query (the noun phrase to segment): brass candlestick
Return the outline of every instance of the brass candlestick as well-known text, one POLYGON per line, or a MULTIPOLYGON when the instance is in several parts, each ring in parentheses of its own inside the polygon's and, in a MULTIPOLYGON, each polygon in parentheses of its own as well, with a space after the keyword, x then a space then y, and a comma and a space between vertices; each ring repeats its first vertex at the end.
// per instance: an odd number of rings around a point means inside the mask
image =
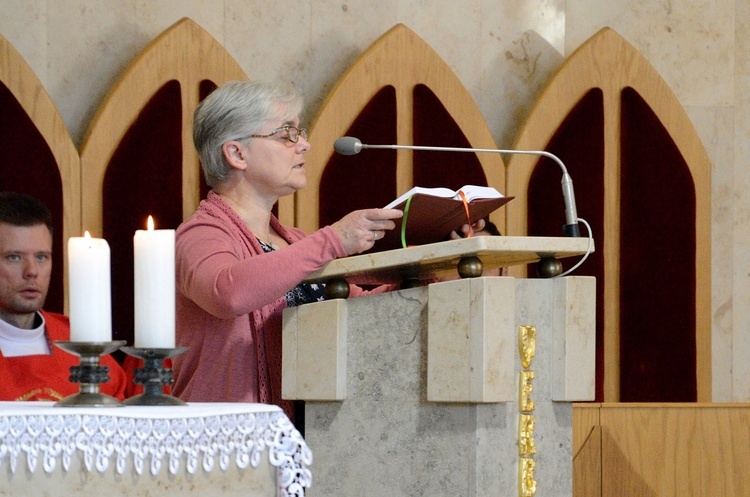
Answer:
POLYGON ((144 367, 135 370, 135 383, 143 385, 144 390, 142 394, 129 398, 123 402, 127 405, 154 406, 172 406, 187 405, 184 401, 163 392, 164 386, 173 384, 172 370, 164 367, 165 359, 174 357, 186 351, 188 347, 168 348, 149 348, 123 347, 120 349, 129 355, 144 359, 144 367))
POLYGON ((65 351, 80 357, 80 365, 71 367, 70 382, 80 383, 79 392, 66 397, 53 405, 60 407, 115 407, 123 405, 119 400, 109 395, 100 392, 100 384, 109 382, 109 367, 100 365, 100 357, 115 351, 127 342, 123 341, 95 342, 55 341, 54 344, 65 351))

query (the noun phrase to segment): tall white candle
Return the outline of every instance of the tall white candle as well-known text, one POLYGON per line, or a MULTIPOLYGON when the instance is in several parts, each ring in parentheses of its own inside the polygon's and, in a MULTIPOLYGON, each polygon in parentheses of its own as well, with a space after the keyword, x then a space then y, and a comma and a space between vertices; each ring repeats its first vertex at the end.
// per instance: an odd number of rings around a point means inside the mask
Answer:
POLYGON ((68 241, 69 316, 71 329, 70 340, 78 342, 108 342, 112 340, 111 303, 110 262, 110 248, 105 239, 92 238, 87 231, 84 237, 71 237, 68 241))
POLYGON ((154 230, 153 218, 149 215, 148 230, 137 230, 134 237, 134 288, 135 296, 134 321, 135 329, 134 346, 140 348, 175 348, 175 230, 154 230))

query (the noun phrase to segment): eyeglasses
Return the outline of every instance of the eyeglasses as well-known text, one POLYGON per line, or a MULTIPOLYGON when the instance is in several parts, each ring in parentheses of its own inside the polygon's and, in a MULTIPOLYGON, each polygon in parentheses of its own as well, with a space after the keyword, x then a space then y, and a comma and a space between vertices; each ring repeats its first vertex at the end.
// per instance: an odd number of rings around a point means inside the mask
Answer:
POLYGON ((269 138, 281 132, 285 132, 288 134, 283 138, 292 143, 297 143, 300 137, 307 140, 307 132, 306 128, 300 128, 289 125, 285 125, 272 131, 267 134, 254 134, 238 139, 241 140, 248 138, 269 138))

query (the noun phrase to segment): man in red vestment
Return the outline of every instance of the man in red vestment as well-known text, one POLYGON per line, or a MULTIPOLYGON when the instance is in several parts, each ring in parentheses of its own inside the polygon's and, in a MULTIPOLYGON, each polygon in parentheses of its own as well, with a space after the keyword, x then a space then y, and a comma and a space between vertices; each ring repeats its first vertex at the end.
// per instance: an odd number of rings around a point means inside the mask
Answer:
MULTIPOLYGON (((48 208, 32 196, 11 192, 0 192, 0 400, 37 400, 56 401, 79 391, 79 385, 69 381, 71 366, 79 365, 79 358, 55 346, 54 341, 70 341, 70 325, 66 316, 42 310, 50 284, 52 241, 52 219, 48 208)), ((124 371, 111 356, 103 356, 99 364, 109 367, 109 382, 100 385, 100 392, 123 400, 127 379, 124 371)))

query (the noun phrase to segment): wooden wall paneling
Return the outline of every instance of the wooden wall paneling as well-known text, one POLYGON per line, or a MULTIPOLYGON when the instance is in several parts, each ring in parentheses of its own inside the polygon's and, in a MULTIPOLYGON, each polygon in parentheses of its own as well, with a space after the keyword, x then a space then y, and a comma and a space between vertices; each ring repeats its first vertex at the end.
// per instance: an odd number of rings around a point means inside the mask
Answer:
POLYGON ((750 406, 739 404, 604 404, 601 409, 602 443, 602 497, 642 497, 723 495, 732 497, 750 496, 750 474, 746 469, 750 444, 750 406))
POLYGON ((600 409, 601 404, 595 403, 574 404, 572 449, 573 455, 573 497, 601 497, 602 459, 600 409))
MULTIPOLYGON (((53 278, 47 302, 55 301, 61 303, 65 301, 64 295, 54 295, 58 293, 67 294, 67 273, 64 269, 64 263, 67 259, 67 239, 71 236, 81 236, 81 168, 78 152, 58 111, 42 84, 22 57, 4 37, 0 36, 0 80, 21 107, 47 146, 59 172, 59 177, 49 179, 54 183, 59 181, 62 189, 61 194, 55 193, 54 198, 61 197, 61 209, 47 198, 34 191, 34 186, 30 184, 28 193, 36 196, 48 205, 55 218, 55 224, 59 223, 62 228, 61 232, 54 232, 53 278)), ((13 168, 28 176, 31 182, 43 182, 47 179, 38 177, 39 171, 34 169, 38 164, 23 163, 1 164, 1 168, 13 168)), ((22 150, 17 154, 24 160, 34 160, 36 150, 22 150)), ((3 154, 7 153, 9 147, 19 146, 19 143, 3 143, 3 154)), ((64 313, 64 305, 59 308, 49 309, 64 313)), ((6 138, 12 135, 6 129, 2 134, 6 138)), ((9 110, 0 108, 0 113, 9 110)), ((9 189, 16 189, 13 184, 9 189)))
POLYGON ((185 18, 176 23, 148 45, 123 73, 94 117, 81 149, 82 181, 82 223, 94 236, 104 236, 110 242, 112 254, 113 317, 115 338, 131 342, 133 330, 133 258, 132 237, 136 229, 145 229, 147 216, 153 213, 157 228, 175 228, 196 209, 202 193, 206 190, 198 156, 192 141, 192 121, 195 107, 215 87, 229 80, 246 80, 247 76, 237 63, 217 41, 192 20, 185 18))
POLYGON ((576 454, 573 463, 573 497, 602 497, 602 429, 600 426, 592 427, 586 442, 576 454))
POLYGON ((101 236, 102 218, 102 203, 101 192, 106 169, 118 145, 143 108, 158 90, 171 81, 176 81, 180 84, 182 104, 182 193, 183 217, 187 217, 194 211, 199 201, 199 177, 201 173, 198 158, 192 142, 192 122, 193 112, 200 100, 200 84, 207 80, 219 85, 227 81, 249 79, 244 71, 225 49, 207 32, 191 19, 184 18, 173 25, 147 46, 123 73, 98 110, 85 137, 81 150, 83 193, 83 224, 94 234, 101 236))
MULTIPOLYGON (((598 302, 604 313, 604 354, 606 367, 603 381, 604 401, 619 401, 620 332, 619 328, 620 276, 620 227, 621 93, 624 88, 633 88, 654 112, 675 143, 689 168, 695 188, 696 209, 695 226, 695 295, 697 400, 711 401, 710 256, 710 162, 692 123, 672 92, 648 61, 631 45, 611 29, 605 27, 570 56, 536 103, 514 146, 519 149, 544 149, 572 108, 593 88, 601 90, 604 110, 604 195, 603 218, 604 232, 597 234, 597 250, 604 254, 603 302, 598 302)), ((528 204, 525 192, 537 160, 531 156, 513 155, 508 161, 507 193, 518 197, 506 207, 508 233, 515 235, 526 235, 528 204)), ((579 216, 586 219, 586 212, 579 212, 579 216)))
MULTIPOLYGON (((310 140, 313 146, 306 156, 308 186, 295 195, 295 224, 308 233, 319 228, 319 187, 326 166, 334 153, 333 144, 337 138, 346 134, 368 103, 384 89, 392 89, 395 93, 396 106, 396 144, 414 145, 414 92, 418 85, 424 85, 436 96, 461 130, 472 147, 496 149, 495 143, 478 108, 467 91, 449 67, 428 45, 406 26, 400 24, 393 27, 364 52, 344 74, 329 94, 310 129, 310 140)), ((504 192, 504 164, 499 154, 476 154, 489 184, 504 192)), ((395 154, 397 194, 401 194, 413 186, 412 151, 400 150, 395 154)), ((504 217, 497 213, 493 219, 504 231, 504 217)), ((456 146, 449 143, 429 143, 436 146, 456 146)), ((280 211, 285 207, 280 202, 280 211)), ((378 144, 389 144, 386 140, 378 144)))

